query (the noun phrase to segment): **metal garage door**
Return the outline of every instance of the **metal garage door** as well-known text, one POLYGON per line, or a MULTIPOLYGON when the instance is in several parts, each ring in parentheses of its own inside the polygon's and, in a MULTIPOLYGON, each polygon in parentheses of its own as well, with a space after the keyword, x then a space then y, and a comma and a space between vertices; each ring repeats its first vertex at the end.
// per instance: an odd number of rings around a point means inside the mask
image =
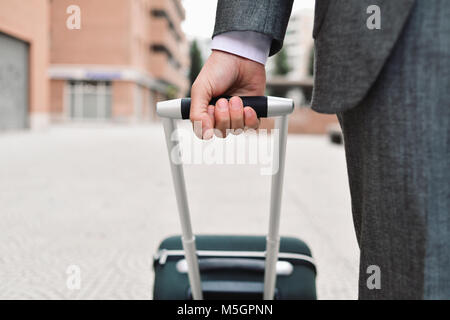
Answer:
POLYGON ((29 48, 28 44, 10 36, 0 33, 0 130, 22 129, 27 127, 28 121, 28 60, 29 48))

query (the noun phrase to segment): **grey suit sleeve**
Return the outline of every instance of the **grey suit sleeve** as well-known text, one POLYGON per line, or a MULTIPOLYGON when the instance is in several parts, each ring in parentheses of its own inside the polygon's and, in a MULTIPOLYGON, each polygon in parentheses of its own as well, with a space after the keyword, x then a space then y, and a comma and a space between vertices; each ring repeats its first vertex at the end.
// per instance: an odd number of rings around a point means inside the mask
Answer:
POLYGON ((293 0, 218 0, 215 27, 213 36, 226 32, 233 31, 253 31, 265 34, 272 37, 272 41, 269 55, 273 55, 281 49, 292 8, 293 0))

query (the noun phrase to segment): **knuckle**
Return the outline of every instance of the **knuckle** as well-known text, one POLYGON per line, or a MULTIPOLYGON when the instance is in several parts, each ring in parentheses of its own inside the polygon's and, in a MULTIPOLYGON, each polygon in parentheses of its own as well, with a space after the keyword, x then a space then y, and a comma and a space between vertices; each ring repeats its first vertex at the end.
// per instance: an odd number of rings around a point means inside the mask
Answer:
POLYGON ((225 122, 229 121, 230 117, 229 113, 226 111, 217 110, 215 113, 217 122, 218 121, 225 122))
POLYGON ((224 128, 228 127, 228 120, 225 118, 217 118, 216 121, 216 127, 219 128, 224 128))
POLYGON ((230 115, 236 118, 242 118, 244 117, 244 113, 242 108, 232 108, 234 107, 230 108, 230 115))
POLYGON ((201 121, 201 118, 199 117, 197 113, 193 112, 192 111, 191 109, 190 117, 191 121, 201 121))
POLYGON ((198 77, 193 83, 191 88, 193 92, 194 91, 197 91, 199 88, 199 82, 198 77))
POLYGON ((229 116, 229 110, 227 108, 223 108, 217 107, 215 109, 215 113, 218 114, 218 115, 223 117, 224 116, 229 116))

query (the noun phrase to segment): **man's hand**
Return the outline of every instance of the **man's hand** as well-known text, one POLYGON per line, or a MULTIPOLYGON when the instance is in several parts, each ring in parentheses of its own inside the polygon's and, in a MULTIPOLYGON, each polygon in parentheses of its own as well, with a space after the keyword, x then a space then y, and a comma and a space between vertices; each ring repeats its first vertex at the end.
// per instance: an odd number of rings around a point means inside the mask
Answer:
MULTIPOLYGON (((221 131, 221 137, 226 138, 226 129, 244 129, 244 127, 252 128, 256 129, 260 124, 255 111, 251 108, 247 106, 244 107, 241 99, 235 96, 259 96, 264 95, 266 80, 264 65, 229 53, 214 50, 211 54, 194 83, 191 92, 191 103, 190 118, 193 123, 197 122, 201 122, 201 132, 196 132, 197 136, 207 139, 213 138, 213 127, 221 131), (226 99, 219 99, 215 106, 209 104, 210 99, 222 95, 234 96, 228 102, 226 99)), ((194 125, 194 129, 198 128, 194 125)))

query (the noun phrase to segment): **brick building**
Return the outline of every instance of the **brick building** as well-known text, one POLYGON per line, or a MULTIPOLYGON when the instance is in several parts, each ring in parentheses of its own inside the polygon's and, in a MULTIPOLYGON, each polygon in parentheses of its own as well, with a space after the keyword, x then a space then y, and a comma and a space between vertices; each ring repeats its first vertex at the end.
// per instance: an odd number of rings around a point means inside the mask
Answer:
POLYGON ((188 45, 180 26, 186 14, 179 0, 0 0, 0 130, 13 130, 45 126, 51 121, 62 121, 83 119, 108 120, 147 120, 154 117, 155 101, 169 97, 184 96, 189 86, 187 77, 189 64, 188 45), (79 27, 73 21, 80 21, 79 27))
POLYGON ((51 25, 50 62, 49 74, 51 79, 50 92, 51 115, 53 120, 82 119, 144 120, 154 118, 155 101, 171 96, 183 96, 188 88, 188 45, 180 26, 185 14, 180 0, 59 0, 51 2, 51 10, 50 21, 51 25), (65 26, 70 15, 65 12, 71 4, 79 7, 80 29, 71 29, 65 26))
MULTIPOLYGON (((50 121, 97 120, 131 121, 153 119, 155 115, 155 102, 161 99, 184 96, 188 89, 189 47, 181 28, 186 13, 179 0, 0 0, 0 130, 46 127, 50 121), (77 11, 73 8, 79 8, 79 28, 69 25, 77 11)), ((293 14, 286 34, 285 47, 293 70, 286 80, 300 80, 308 75, 309 58, 312 45, 312 11, 305 10, 293 14)), ((303 133, 325 133, 329 125, 338 122, 334 115, 320 115, 307 108, 297 108, 290 120, 290 132, 303 133)), ((305 102, 295 90, 289 94, 297 101, 296 106, 305 106, 305 102)), ((270 74, 272 59, 269 59, 268 68, 270 74)), ((272 125, 270 120, 263 127, 272 125)))

